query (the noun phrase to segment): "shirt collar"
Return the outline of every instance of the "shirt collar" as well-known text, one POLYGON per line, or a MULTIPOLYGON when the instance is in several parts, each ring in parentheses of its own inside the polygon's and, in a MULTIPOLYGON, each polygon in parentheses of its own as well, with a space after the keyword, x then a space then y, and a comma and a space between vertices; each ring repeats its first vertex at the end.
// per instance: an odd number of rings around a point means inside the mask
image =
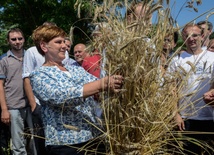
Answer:
MULTIPOLYGON (((7 53, 8 58, 9 56, 16 57, 10 49, 7 53)), ((23 50, 23 55, 24 57, 25 50, 23 50)))

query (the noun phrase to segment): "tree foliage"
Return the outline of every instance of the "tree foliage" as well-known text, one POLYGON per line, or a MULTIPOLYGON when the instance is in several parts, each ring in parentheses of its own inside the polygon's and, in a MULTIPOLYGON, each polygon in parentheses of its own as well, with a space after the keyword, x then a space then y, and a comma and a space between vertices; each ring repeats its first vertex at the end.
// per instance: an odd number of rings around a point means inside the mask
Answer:
MULTIPOLYGON (((6 41, 6 34, 9 28, 17 26, 21 28, 25 35, 26 40, 27 40, 26 44, 26 48, 32 45, 32 40, 31 42, 30 36, 35 28, 41 24, 46 21, 50 21, 54 22, 68 33, 73 29, 73 33, 74 44, 81 42, 86 43, 90 38, 90 34, 91 30, 90 28, 91 24, 95 21, 97 22, 96 16, 101 12, 108 12, 111 10, 104 10, 107 8, 103 8, 103 10, 98 10, 99 6, 104 5, 105 0, 1 0, 0 3, 0 54, 7 51, 8 49, 6 41)), ((125 1, 130 4, 131 2, 142 1, 140 0, 108 0, 113 3, 117 4, 121 3, 122 5, 125 1)), ((201 4, 201 0, 188 0, 189 6, 185 7, 195 8, 195 1, 197 5, 201 4)), ((143 0, 148 1, 150 0, 143 0)))
POLYGON ((83 32, 87 32, 88 23, 90 22, 90 18, 84 18, 89 16, 85 11, 81 12, 81 20, 77 16, 77 11, 78 10, 74 9, 75 0, 14 0, 0 0, 0 33, 1 31, 0 38, 0 52, 6 52, 8 49, 5 39, 6 39, 6 33, 8 29, 12 27, 17 26, 23 30, 25 37, 27 41, 26 48, 32 45, 30 37, 34 29, 46 21, 50 21, 56 23, 60 27, 64 29, 69 34, 71 26, 76 27, 74 30, 75 41, 74 44, 80 42, 86 42, 88 38, 86 36, 83 32))

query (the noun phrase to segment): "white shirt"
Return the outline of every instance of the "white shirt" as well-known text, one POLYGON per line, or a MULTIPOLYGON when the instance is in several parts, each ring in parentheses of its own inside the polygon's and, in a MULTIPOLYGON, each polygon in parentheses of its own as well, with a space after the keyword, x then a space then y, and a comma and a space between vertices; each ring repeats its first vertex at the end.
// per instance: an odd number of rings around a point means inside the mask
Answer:
POLYGON ((213 108, 205 103, 203 100, 203 94, 209 90, 210 89, 213 76, 214 53, 203 49, 203 52, 197 55, 193 55, 186 52, 181 53, 180 55, 174 58, 173 59, 169 67, 170 72, 175 72, 175 71, 179 72, 182 78, 182 84, 177 87, 182 86, 180 90, 181 90, 180 94, 182 95, 181 99, 179 103, 179 108, 182 118, 186 118, 196 120, 213 120, 213 108))

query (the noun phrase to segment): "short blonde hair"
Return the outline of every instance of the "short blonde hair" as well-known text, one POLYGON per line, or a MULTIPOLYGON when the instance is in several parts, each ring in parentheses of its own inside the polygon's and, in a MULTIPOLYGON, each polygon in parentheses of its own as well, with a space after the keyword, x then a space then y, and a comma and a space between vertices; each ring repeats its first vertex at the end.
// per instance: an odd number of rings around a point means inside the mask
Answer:
POLYGON ((34 42, 34 43, 38 50, 41 55, 45 55, 44 51, 41 49, 40 44, 41 42, 45 42, 47 43, 53 39, 57 37, 65 37, 67 36, 66 32, 62 29, 55 25, 42 25, 40 26, 33 31, 32 38, 34 42))

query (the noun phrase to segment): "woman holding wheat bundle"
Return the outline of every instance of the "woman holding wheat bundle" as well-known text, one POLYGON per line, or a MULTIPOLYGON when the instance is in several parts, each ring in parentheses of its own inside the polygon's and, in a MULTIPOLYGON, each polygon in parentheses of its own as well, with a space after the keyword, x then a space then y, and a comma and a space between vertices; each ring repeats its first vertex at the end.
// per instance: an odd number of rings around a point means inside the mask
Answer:
POLYGON ((96 111, 96 105, 93 98, 93 95, 103 91, 109 90, 115 93, 120 91, 123 78, 119 75, 105 77, 99 80, 95 77, 88 73, 80 66, 73 65, 71 66, 65 66, 61 63, 65 56, 66 47, 65 40, 66 33, 60 28, 56 26, 45 26, 43 25, 34 30, 32 37, 37 48, 40 53, 45 56, 45 62, 43 66, 31 73, 30 78, 34 94, 40 101, 42 108, 42 118, 45 130, 46 147, 50 155, 74 155, 76 154, 81 155, 92 150, 97 154, 100 152, 105 152, 104 148, 100 147, 95 144, 96 139, 100 134, 100 126, 97 120, 96 111), (91 140, 90 147, 84 147, 88 150, 77 150, 86 145, 91 140))

